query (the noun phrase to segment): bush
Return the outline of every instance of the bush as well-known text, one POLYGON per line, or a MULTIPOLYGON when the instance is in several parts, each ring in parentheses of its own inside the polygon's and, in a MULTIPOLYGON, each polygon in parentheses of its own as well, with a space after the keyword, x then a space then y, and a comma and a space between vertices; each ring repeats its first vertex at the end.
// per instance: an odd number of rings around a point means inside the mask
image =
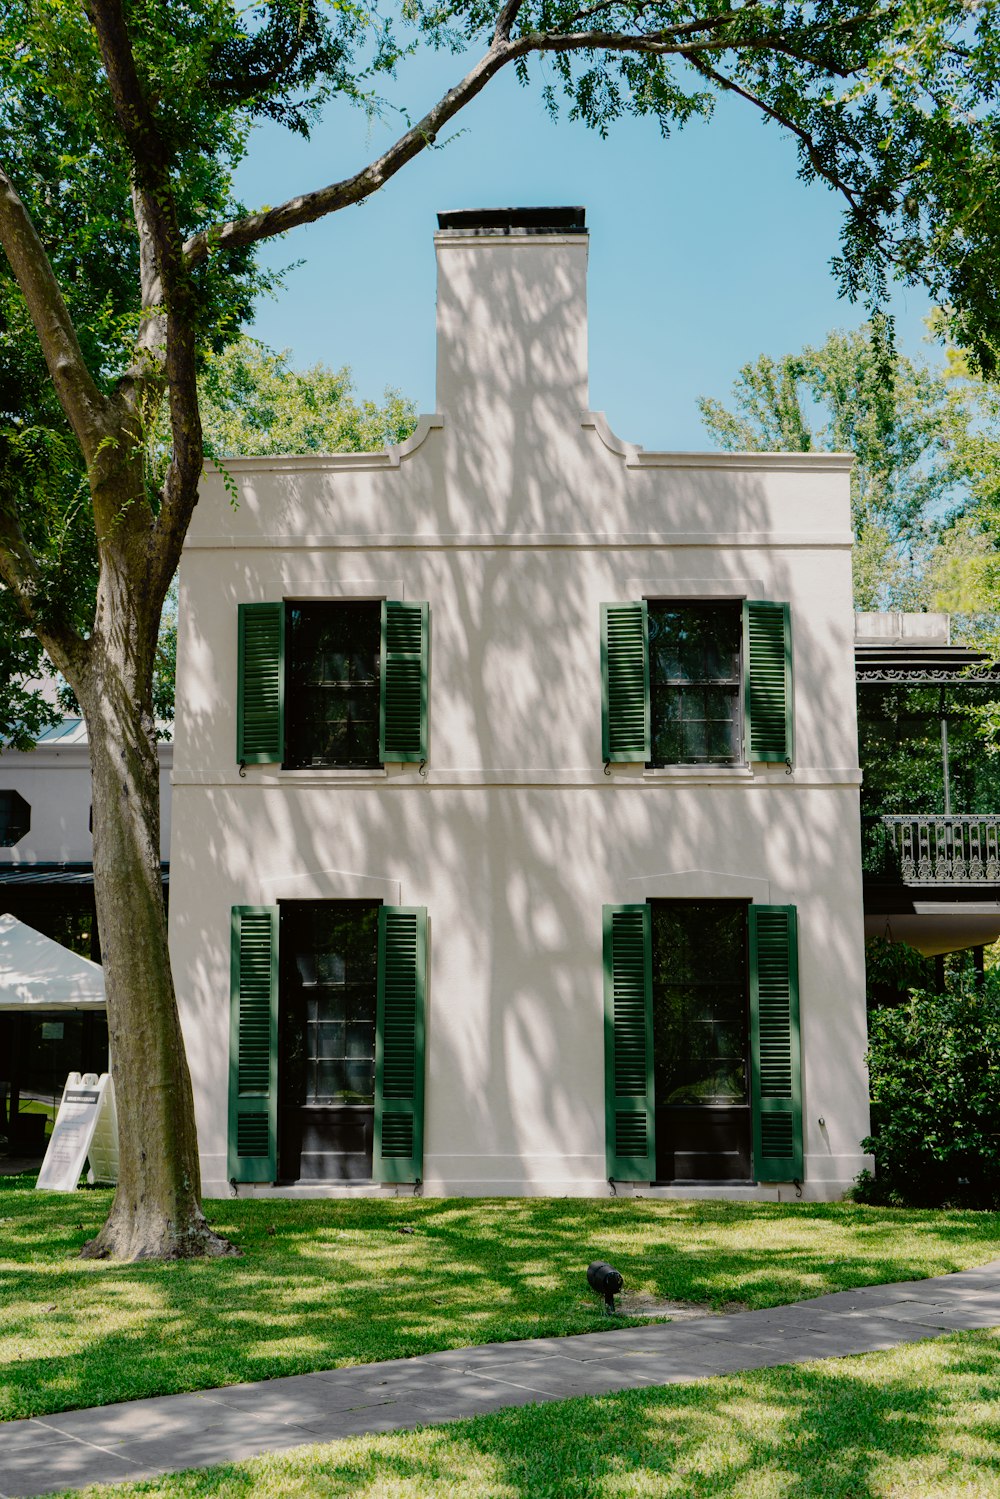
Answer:
POLYGON ((934 962, 903 941, 891 941, 876 936, 865 943, 867 997, 869 1006, 884 1004, 897 1004, 903 1001, 915 990, 928 990, 934 985, 934 962))
POLYGON ((872 1134, 861 1147, 875 1156, 877 1178, 863 1172, 855 1194, 863 1200, 918 1206, 958 1205, 983 1208, 1000 1206, 1000 982, 993 971, 981 989, 965 983, 959 992, 939 996, 920 992, 898 1008, 871 1011, 868 1058, 872 1106, 872 1134))

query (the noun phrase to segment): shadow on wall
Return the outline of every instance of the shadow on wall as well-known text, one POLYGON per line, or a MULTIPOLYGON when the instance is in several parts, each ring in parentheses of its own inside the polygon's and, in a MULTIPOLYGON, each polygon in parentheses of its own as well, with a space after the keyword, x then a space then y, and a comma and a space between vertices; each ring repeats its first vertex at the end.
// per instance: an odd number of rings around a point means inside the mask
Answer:
MULTIPOLYGON (((854 766, 852 624, 846 552, 843 618, 821 605, 830 553, 623 545, 622 535, 754 532, 788 525, 788 472, 777 509, 771 476, 731 468, 632 470, 579 423, 587 384, 577 282, 556 269, 543 286, 517 271, 489 283, 491 328, 519 328, 519 339, 493 339, 472 318, 465 337, 440 334, 445 425, 393 471, 296 471, 256 479, 248 509, 234 515, 235 552, 192 555, 192 567, 212 564, 217 593, 210 609, 199 595, 182 614, 183 689, 178 734, 184 761, 214 784, 180 791, 199 812, 174 810, 184 834, 173 849, 174 949, 197 955, 180 978, 195 1081, 218 1094, 218 1047, 228 1048, 229 904, 256 901, 262 878, 286 872, 337 870, 400 881, 403 904, 428 904, 435 961, 428 992, 429 1128, 436 1142, 457 1131, 457 1147, 500 1153, 603 1153, 601 904, 635 899, 635 877, 696 869, 771 878, 773 899, 810 907, 799 931, 804 1034, 812 1029, 808 997, 843 977, 857 1003, 823 1008, 821 1062, 804 1075, 804 1115, 832 1112, 845 1077, 857 1078, 864 1050, 858 833, 845 817, 845 795, 771 787, 697 789, 645 784, 622 766, 602 777, 598 603, 621 597, 634 577, 735 579, 763 577, 769 598, 792 599, 799 760, 807 766, 854 766), (430 783, 391 774, 381 786, 297 786, 293 772, 266 788, 238 779, 234 760, 236 604, 261 596, 261 568, 277 566, 288 598, 309 578, 405 577, 406 597, 431 600, 430 772, 448 781, 448 770, 528 773, 505 787, 430 783), (239 551, 238 535, 254 531, 331 536, 329 551, 239 551), (434 538, 492 534, 591 537, 572 546, 433 545, 434 538), (377 533, 427 537, 424 549, 337 548, 337 536, 377 533), (456 1077, 465 1113, 439 1116, 433 1081, 456 1077), (542 788, 555 771, 578 771, 583 784, 542 788), (848 920, 819 920, 848 888, 848 920), (188 881, 207 899, 179 898, 188 881)), ((814 519, 825 498, 813 488, 805 501, 814 519)), ((210 530, 228 524, 221 500, 210 530)))

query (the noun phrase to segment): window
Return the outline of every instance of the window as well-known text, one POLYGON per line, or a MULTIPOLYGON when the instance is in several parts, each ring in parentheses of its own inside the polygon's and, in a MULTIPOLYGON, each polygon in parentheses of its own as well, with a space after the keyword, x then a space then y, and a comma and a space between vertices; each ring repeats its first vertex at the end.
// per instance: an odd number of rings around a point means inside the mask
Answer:
POLYGON ((346 600, 340 601, 259 603, 239 605, 237 708, 237 757, 239 764, 279 764, 291 770, 312 767, 376 767, 387 761, 422 762, 428 752, 429 612, 427 603, 346 600))
POLYGON ((794 733, 790 614, 788 604, 766 600, 714 604, 642 600, 601 605, 602 757, 605 762, 641 762, 651 765, 792 762, 794 733))
POLYGON ((289 769, 316 766, 377 766, 380 762, 379 747, 381 610, 378 602, 290 603, 286 608, 286 746, 284 763, 289 769))
POLYGON ((605 1065, 607 1173, 610 1179, 645 1181, 751 1179, 766 1183, 802 1180, 803 1142, 799 1025, 797 914, 794 907, 693 900, 604 907, 605 1065))
POLYGON ((313 901, 233 908, 231 922, 231 989, 228 1175, 234 1181, 373 1179, 382 1182, 419 1182, 423 1167, 424 1005, 426 981, 426 909, 388 906, 364 901, 313 901))
POLYGON ((648 608, 652 742, 651 765, 739 763, 742 759, 742 611, 739 603, 681 605, 651 601, 648 608))
POLYGON ((17 844, 30 830, 31 820, 30 804, 15 790, 2 790, 0 794, 0 846, 11 847, 17 844))
POLYGON ((378 905, 367 901, 286 903, 280 907, 279 1088, 279 1177, 285 1180, 326 1180, 372 1178, 372 1131, 375 1095, 375 1052, 377 989, 378 905))
POLYGON ((749 1033, 746 905, 731 901, 671 901, 652 904, 653 1057, 657 1176, 659 1180, 748 1180, 751 1174, 751 1132, 749 1084, 749 1033))

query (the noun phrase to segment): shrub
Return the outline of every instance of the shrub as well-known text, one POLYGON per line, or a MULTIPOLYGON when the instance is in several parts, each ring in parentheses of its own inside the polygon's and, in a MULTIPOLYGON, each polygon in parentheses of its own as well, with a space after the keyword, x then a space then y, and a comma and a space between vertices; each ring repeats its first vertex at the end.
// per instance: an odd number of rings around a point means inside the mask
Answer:
POLYGON ((920 992, 898 1008, 871 1011, 868 1058, 872 1106, 872 1134, 861 1145, 876 1158, 877 1177, 864 1172, 855 1194, 865 1200, 920 1206, 959 1205, 981 1207, 1000 1207, 1000 982, 993 971, 981 989, 967 983, 957 992, 939 996, 920 992))
POLYGON ((912 991, 930 989, 934 984, 934 963, 907 943, 875 937, 865 943, 867 993, 869 1006, 880 1004, 896 1004, 906 999, 912 991))

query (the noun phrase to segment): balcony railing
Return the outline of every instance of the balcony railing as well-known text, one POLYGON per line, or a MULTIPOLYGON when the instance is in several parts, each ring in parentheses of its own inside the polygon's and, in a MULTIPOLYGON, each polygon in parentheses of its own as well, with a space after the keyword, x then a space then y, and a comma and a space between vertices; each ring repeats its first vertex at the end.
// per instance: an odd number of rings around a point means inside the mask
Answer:
POLYGON ((946 885, 1000 883, 1000 815, 885 815, 878 819, 882 830, 882 868, 876 872, 895 876, 906 885, 946 885))

